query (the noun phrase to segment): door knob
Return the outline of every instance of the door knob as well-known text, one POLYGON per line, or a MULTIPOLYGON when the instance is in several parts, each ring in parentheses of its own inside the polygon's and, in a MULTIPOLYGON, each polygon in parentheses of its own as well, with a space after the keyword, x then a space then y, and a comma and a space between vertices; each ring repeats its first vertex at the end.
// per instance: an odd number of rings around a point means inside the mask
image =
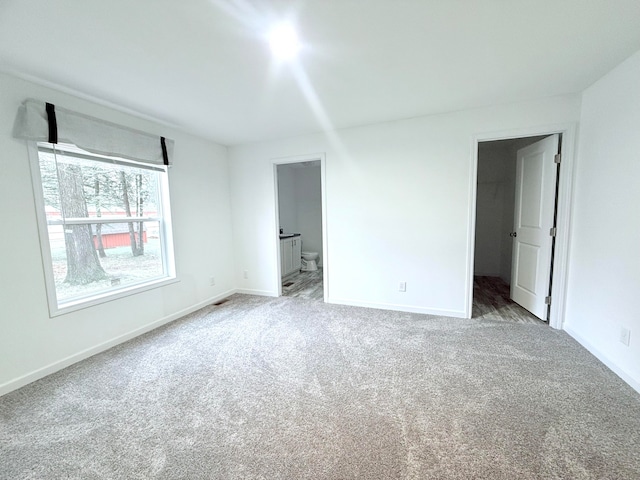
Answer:
POLYGON ((512 232, 508 235, 510 235, 510 237, 515 237, 513 238, 517 237, 517 232, 512 232))

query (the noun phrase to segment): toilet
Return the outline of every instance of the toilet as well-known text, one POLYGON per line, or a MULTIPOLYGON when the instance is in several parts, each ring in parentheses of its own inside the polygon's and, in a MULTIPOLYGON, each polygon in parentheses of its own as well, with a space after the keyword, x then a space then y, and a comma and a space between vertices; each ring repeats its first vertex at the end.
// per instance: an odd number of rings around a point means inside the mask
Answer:
POLYGON ((317 252, 304 252, 300 252, 302 257, 301 264, 301 271, 317 271, 318 269, 316 261, 319 255, 317 252))

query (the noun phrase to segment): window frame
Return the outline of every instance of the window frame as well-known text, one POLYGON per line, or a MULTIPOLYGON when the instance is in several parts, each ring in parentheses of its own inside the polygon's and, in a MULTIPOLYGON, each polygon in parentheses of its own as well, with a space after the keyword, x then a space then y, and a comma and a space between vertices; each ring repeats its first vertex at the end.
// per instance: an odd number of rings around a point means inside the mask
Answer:
MULTIPOLYGON (((50 318, 52 318, 72 312, 140 293, 178 282, 175 265, 175 256, 171 216, 168 166, 152 165, 152 169, 165 174, 158 176, 159 185, 159 218, 142 217, 146 220, 158 220, 162 237, 161 244, 161 255, 165 273, 164 277, 138 283, 114 289, 59 303, 53 271, 53 266, 48 229, 48 221, 46 215, 39 156, 39 144, 47 148, 52 148, 51 144, 28 140, 27 144, 35 206, 42 263, 50 318)), ((94 221, 82 222, 86 224, 105 223, 109 222, 91 218, 94 221)), ((124 159, 123 163, 133 166, 140 163, 124 159)), ((96 153, 94 157, 109 158, 96 153)), ((95 154, 86 154, 84 156, 91 157, 95 154)), ((126 223, 119 220, 116 223, 126 223)))

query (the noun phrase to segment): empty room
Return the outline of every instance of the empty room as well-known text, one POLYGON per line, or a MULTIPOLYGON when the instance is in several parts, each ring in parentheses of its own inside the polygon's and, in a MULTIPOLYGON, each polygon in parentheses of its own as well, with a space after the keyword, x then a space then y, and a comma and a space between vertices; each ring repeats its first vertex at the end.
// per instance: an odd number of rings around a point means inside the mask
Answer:
POLYGON ((0 273, 0 479, 640 479, 640 316, 634 299, 640 288, 640 3, 636 0, 303 0, 197 0, 189 1, 5 0, 0 3, 0 273))

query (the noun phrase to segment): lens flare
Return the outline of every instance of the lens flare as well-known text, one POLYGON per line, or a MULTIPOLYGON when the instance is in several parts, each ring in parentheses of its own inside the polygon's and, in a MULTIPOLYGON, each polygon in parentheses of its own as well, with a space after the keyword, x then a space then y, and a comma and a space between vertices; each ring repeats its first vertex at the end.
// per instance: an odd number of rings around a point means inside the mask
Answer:
POLYGON ((288 23, 280 23, 272 28, 268 34, 269 44, 273 54, 277 58, 281 60, 290 60, 296 57, 301 48, 301 45, 296 31, 292 25, 288 23))

